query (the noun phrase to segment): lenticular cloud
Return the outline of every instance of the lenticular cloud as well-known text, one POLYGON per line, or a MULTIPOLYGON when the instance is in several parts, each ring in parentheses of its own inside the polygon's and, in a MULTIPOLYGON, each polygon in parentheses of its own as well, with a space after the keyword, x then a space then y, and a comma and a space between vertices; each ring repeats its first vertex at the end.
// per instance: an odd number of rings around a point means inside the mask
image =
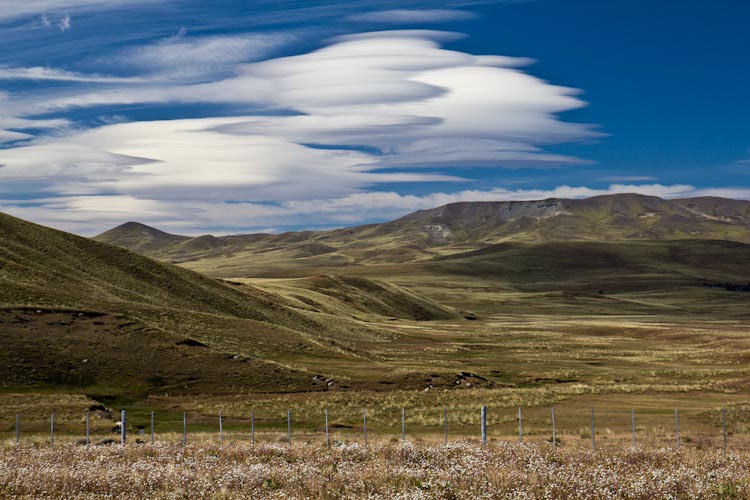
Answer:
POLYGON ((586 105, 573 89, 552 85, 521 70, 533 60, 500 56, 479 56, 443 48, 441 44, 460 35, 423 29, 355 34, 332 39, 327 46, 305 54, 235 65, 229 78, 224 71, 216 80, 198 83, 171 78, 122 85, 114 81, 98 84, 90 78, 88 86, 33 102, 14 103, 17 114, 62 113, 73 108, 95 108, 107 105, 149 103, 166 106, 200 103, 233 104, 249 109, 284 110, 280 113, 200 119, 123 123, 37 139, 0 151, 0 182, 38 187, 40 200, 52 194, 97 197, 99 206, 108 196, 152 201, 221 203, 227 201, 285 203, 357 194, 382 183, 461 181, 450 171, 456 167, 553 165, 582 162, 577 158, 545 152, 544 145, 592 138, 599 135, 591 126, 564 122, 557 114, 586 105))

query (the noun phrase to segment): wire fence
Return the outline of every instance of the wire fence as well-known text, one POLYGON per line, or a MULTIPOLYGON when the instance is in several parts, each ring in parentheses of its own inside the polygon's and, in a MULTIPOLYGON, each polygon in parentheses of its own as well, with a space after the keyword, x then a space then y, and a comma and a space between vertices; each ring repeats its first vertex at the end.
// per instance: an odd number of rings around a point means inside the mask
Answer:
POLYGON ((750 450, 750 435, 747 431, 750 420, 750 410, 718 409, 687 411, 649 408, 639 412, 638 408, 564 411, 554 408, 489 408, 484 406, 473 411, 456 410, 446 407, 428 411, 403 408, 398 411, 377 409, 325 409, 313 418, 309 411, 297 415, 294 410, 258 412, 252 409, 247 415, 226 414, 220 410, 211 413, 201 412, 159 411, 141 407, 129 407, 118 411, 92 410, 77 418, 68 414, 62 420, 53 413, 47 419, 29 418, 17 414, 4 433, 6 446, 55 446, 73 444, 89 446, 104 444, 147 444, 164 443, 187 444, 211 441, 229 445, 298 442, 331 445, 342 442, 358 442, 366 446, 373 443, 408 441, 446 444, 452 441, 471 441, 482 447, 494 441, 514 441, 520 443, 544 443, 556 449, 562 447, 585 447, 593 449, 643 448, 710 449, 728 451, 750 450))

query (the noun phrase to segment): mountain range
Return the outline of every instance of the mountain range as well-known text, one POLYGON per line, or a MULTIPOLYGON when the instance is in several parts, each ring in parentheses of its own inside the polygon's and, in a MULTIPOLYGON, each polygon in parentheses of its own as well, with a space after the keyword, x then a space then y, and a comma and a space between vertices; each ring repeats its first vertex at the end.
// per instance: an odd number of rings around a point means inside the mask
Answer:
POLYGON ((361 265, 423 262, 438 258, 486 249, 499 244, 539 245, 554 242, 579 242, 715 240, 750 243, 750 201, 707 197, 670 200, 635 194, 620 194, 581 199, 551 199, 530 201, 464 202, 416 212, 390 222, 319 232, 304 231, 287 233, 189 237, 169 234, 135 222, 129 222, 96 236, 95 240, 123 247, 162 260, 180 264, 216 276, 250 276, 271 275, 279 268, 314 267, 333 268, 361 265))

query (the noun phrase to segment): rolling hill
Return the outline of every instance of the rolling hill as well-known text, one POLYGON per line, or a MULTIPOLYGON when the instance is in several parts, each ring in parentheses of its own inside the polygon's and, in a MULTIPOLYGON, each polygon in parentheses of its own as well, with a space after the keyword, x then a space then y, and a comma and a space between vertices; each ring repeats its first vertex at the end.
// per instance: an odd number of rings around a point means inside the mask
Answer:
POLYGON ((416 262, 476 250, 504 242, 539 243, 558 241, 582 241, 601 242, 635 240, 665 241, 670 240, 720 240, 750 243, 750 202, 718 198, 698 198, 671 200, 634 194, 618 194, 580 200, 554 199, 530 201, 466 202, 416 212, 390 222, 322 232, 306 232, 190 238, 168 234, 131 222, 97 236, 96 240, 127 248, 159 259, 181 264, 214 276, 256 276, 259 268, 266 268, 266 275, 278 269, 323 267, 337 268, 355 265, 416 262))
MULTIPOLYGON (((394 286, 363 279, 346 286, 379 290, 377 300, 368 300, 364 295, 345 301, 334 285, 343 281, 329 276, 329 287, 318 292, 326 301, 325 312, 295 300, 241 283, 220 281, 119 248, 41 226, 0 214, 0 379, 4 387, 53 386, 73 386, 92 391, 130 390, 138 392, 160 391, 241 390, 290 391, 321 389, 307 371, 337 360, 357 361, 366 366, 372 358, 362 347, 363 342, 384 342, 395 335, 371 322, 385 320, 384 314, 410 320, 457 319, 458 313, 394 286)), ((164 238, 162 233, 145 231, 147 238, 164 238)))

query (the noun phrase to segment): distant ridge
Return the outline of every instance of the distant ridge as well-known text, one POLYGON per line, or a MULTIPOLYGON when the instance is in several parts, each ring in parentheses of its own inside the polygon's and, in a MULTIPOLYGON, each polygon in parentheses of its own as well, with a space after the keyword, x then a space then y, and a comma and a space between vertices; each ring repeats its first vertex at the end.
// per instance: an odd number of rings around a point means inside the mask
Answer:
POLYGON ((658 197, 635 194, 614 194, 582 199, 550 199, 530 201, 499 201, 463 202, 415 212, 390 222, 322 232, 301 231, 275 235, 265 234, 191 238, 163 233, 155 229, 129 225, 121 226, 94 238, 157 258, 204 270, 214 261, 225 260, 228 267, 252 258, 259 262, 285 263, 302 260, 309 265, 343 266, 354 264, 415 262, 473 250, 505 242, 536 243, 559 241, 580 241, 603 242, 631 240, 720 240, 750 243, 750 201, 706 197, 666 200, 658 197))

